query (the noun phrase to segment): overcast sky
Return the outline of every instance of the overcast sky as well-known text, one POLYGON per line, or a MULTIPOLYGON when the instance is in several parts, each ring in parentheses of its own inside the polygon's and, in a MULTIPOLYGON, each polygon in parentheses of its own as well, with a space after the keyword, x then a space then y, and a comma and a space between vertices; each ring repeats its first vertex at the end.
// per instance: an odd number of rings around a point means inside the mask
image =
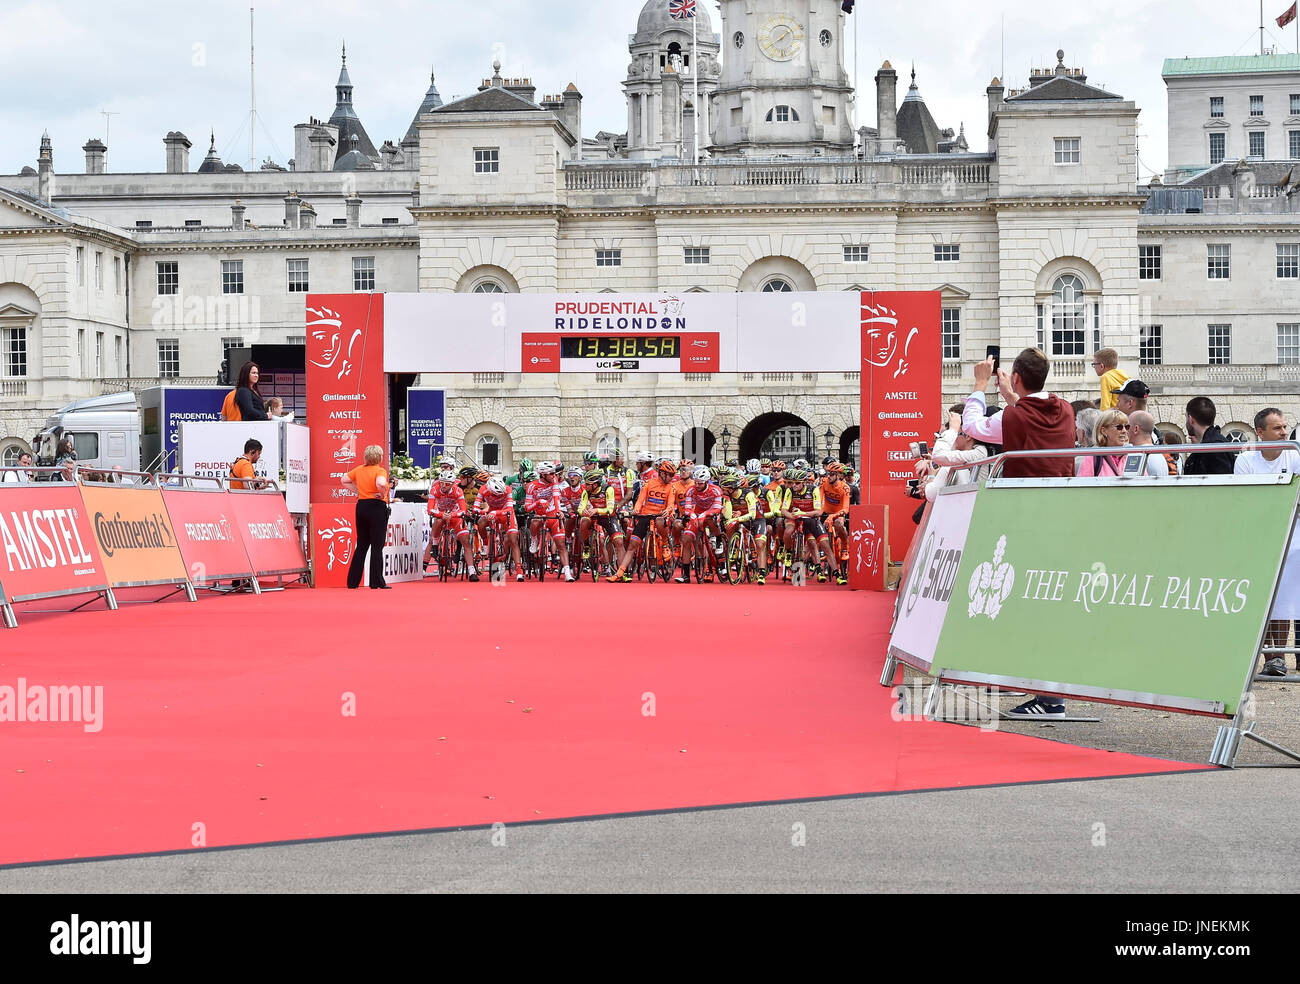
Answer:
MULTIPOLYGON (((499 56, 506 76, 530 76, 541 94, 561 91, 572 80, 584 94, 584 133, 627 130, 622 85, 628 61, 627 43, 644 0, 502 0, 493 3, 444 0, 315 0, 311 3, 256 0, 257 127, 254 144, 258 163, 268 154, 282 166, 293 153, 292 125, 313 116, 326 119, 333 109, 341 43, 346 39, 356 109, 377 147, 384 139, 401 140, 426 90, 431 66, 444 99, 472 93, 499 56)), ((48 129, 54 145, 56 173, 84 170, 82 146, 90 137, 108 138, 110 172, 164 171, 163 134, 176 128, 191 137, 191 168, 202 161, 211 128, 224 161, 247 165, 249 150, 249 2, 129 0, 5 0, 0 8, 0 82, 6 95, 1 113, 0 175, 35 164, 41 132, 48 129)), ((1031 67, 1054 65, 1056 48, 1065 48, 1067 64, 1085 68, 1090 81, 1138 102, 1142 175, 1166 164, 1166 97, 1160 73, 1162 58, 1258 53, 1258 5, 1252 2, 1117 0, 957 3, 935 0, 883 3, 859 0, 857 12, 847 19, 856 30, 862 95, 858 124, 875 125, 873 72, 887 57, 900 72, 899 99, 914 60, 921 92, 941 128, 965 125, 972 151, 986 149, 984 87, 998 73, 1011 86, 1024 85, 1031 67)), ((1278 29, 1272 19, 1288 5, 1286 0, 1264 0, 1270 42, 1294 52, 1294 28, 1278 29)), ((715 0, 708 1, 715 32, 721 28, 715 0)), ((845 68, 855 71, 851 39, 845 68)))

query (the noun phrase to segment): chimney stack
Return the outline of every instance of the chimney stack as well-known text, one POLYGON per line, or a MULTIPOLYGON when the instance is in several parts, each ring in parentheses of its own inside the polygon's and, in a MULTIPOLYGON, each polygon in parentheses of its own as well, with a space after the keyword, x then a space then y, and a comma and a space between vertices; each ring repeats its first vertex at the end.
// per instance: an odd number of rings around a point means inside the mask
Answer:
POLYGON ((315 127, 309 138, 311 149, 311 166, 306 169, 318 172, 332 171, 335 157, 334 149, 337 145, 338 128, 323 124, 315 127))
POLYGON ((348 196, 345 200, 347 223, 347 227, 355 229, 360 227, 360 208, 363 200, 357 195, 353 194, 348 196))
POLYGON ((238 199, 231 207, 232 229, 239 231, 245 229, 245 213, 246 209, 238 199))
POLYGON ((182 132, 172 131, 167 133, 164 139, 166 150, 166 167, 167 173, 185 173, 189 171, 189 150, 192 145, 190 140, 182 132))
POLYGON ((300 229, 312 229, 316 228, 316 213, 312 205, 308 202, 303 201, 301 205, 300 218, 300 229))
POLYGON ((285 197, 284 201, 285 207, 285 224, 288 229, 299 229, 300 223, 302 200, 296 193, 291 191, 289 195, 285 197))
POLYGON ((580 159, 582 155, 582 95, 574 83, 570 82, 562 95, 563 107, 561 114, 561 119, 577 140, 576 149, 576 158, 580 159))
POLYGON ((38 195, 42 200, 52 203, 55 192, 52 146, 47 130, 42 135, 38 160, 38 195))
POLYGON ((83 147, 85 158, 85 174, 105 174, 106 145, 97 138, 92 138, 83 147))
POLYGON ((1005 88, 999 78, 994 77, 986 90, 988 105, 988 136, 992 139, 994 132, 994 123, 995 115, 1002 107, 1004 103, 1005 88))
POLYGON ((894 145, 897 140, 897 73, 892 67, 889 61, 885 61, 875 76, 877 91, 877 131, 881 152, 892 153, 895 149, 894 145))
POLYGON ((396 170, 398 158, 400 154, 398 147, 390 140, 386 140, 379 150, 381 161, 380 167, 385 170, 396 170))

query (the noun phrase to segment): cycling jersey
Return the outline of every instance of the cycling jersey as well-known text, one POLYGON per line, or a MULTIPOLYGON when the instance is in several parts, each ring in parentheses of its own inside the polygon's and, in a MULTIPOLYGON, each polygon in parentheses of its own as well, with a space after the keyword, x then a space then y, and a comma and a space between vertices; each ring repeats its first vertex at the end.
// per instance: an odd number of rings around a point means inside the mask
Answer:
POLYGON ((830 515, 841 513, 846 513, 849 505, 850 489, 848 485, 843 482, 832 483, 827 479, 823 479, 818 488, 820 493, 824 512, 830 515))
POLYGON ((708 482, 702 490, 692 482, 690 490, 686 493, 682 506, 682 510, 685 515, 693 517, 705 517, 721 512, 723 496, 721 488, 713 482, 708 482))
POLYGON ((820 492, 817 486, 810 486, 798 492, 789 489, 789 495, 786 501, 786 510, 791 512, 820 513, 822 509, 822 502, 820 492))
POLYGON ((677 479, 672 483, 674 494, 676 507, 679 511, 684 505, 689 493, 694 489, 694 484, 693 480, 688 478, 684 480, 677 479))
POLYGON ((525 511, 544 517, 550 517, 558 515, 560 502, 560 488, 558 484, 538 480, 528 484, 524 505, 525 511))
POLYGON ((496 496, 489 490, 485 488, 480 491, 476 501, 480 508, 486 511, 493 512, 511 508, 513 504, 513 494, 508 490, 496 496))
POLYGON ((627 496, 632 484, 628 481, 626 473, 620 470, 612 468, 605 473, 605 481, 615 503, 621 503, 627 496))
POLYGON ((593 492, 589 489, 584 489, 579 506, 579 514, 585 513, 589 507, 598 516, 608 516, 613 514, 616 504, 615 498, 610 490, 606 489, 593 492))
POLYGON ((790 489, 779 484, 774 484, 769 486, 765 493, 766 504, 765 519, 774 520, 780 517, 783 512, 790 509, 791 494, 790 489))
POLYGON ((581 484, 575 488, 566 482, 561 486, 560 495, 560 502, 564 512, 568 515, 574 515, 577 511, 581 502, 585 495, 585 487, 581 484))
POLYGON ((743 523, 753 520, 758 516, 757 503, 757 497, 753 491, 747 491, 740 495, 733 497, 724 495, 723 506, 723 517, 725 521, 743 523))
POLYGON ((640 495, 636 503, 635 511, 640 514, 657 516, 671 511, 676 503, 675 483, 665 483, 657 475, 651 479, 643 481, 640 495))
POLYGON ((450 491, 443 491, 440 482, 435 482, 430 492, 428 502, 428 512, 431 514, 439 512, 445 515, 459 515, 465 513, 467 506, 463 493, 459 485, 453 483, 450 491))

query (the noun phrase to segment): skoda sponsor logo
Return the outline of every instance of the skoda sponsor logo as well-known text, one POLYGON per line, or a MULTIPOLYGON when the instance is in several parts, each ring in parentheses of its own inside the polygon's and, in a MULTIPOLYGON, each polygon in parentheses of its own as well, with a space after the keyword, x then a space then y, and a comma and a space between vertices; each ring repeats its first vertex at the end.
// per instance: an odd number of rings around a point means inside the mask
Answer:
POLYGON ((962 557, 962 549, 947 546, 943 536, 930 532, 914 562, 913 575, 908 585, 905 600, 906 611, 910 614, 918 600, 923 599, 945 604, 949 601, 962 557))

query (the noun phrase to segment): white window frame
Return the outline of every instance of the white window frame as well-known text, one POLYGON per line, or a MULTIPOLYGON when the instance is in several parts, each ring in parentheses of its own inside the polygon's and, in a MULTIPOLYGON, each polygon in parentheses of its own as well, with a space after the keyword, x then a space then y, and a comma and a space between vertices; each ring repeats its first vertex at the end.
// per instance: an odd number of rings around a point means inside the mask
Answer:
POLYGON ((1053 281, 1051 301, 1051 334, 1049 355, 1053 357, 1077 358, 1085 355, 1087 347, 1088 308, 1083 279, 1074 273, 1063 273, 1053 281))
POLYGON ((27 342, 27 326, 0 329, 0 377, 12 379, 26 378, 28 373, 27 342))
POLYGON ((1139 350, 1139 365, 1163 365, 1163 324, 1158 324, 1140 325, 1139 350))
POLYGON ((287 293, 309 293, 309 258, 288 258, 286 261, 287 293), (296 267, 299 263, 302 267, 296 267))
POLYGON ((357 256, 352 258, 353 276, 353 292, 373 293, 376 289, 376 280, 375 257, 371 256, 357 256))
POLYGON ((75 249, 76 275, 76 281, 78 286, 85 286, 85 266, 84 262, 85 248, 78 245, 75 249))
POLYGON ((941 312, 941 357, 943 361, 960 361, 961 355, 961 307, 942 307, 941 312))
POLYGON ((1288 140, 1288 149, 1289 159, 1300 159, 1300 129, 1287 130, 1288 140))
POLYGON ((1300 243, 1276 243, 1276 278, 1282 280, 1289 280, 1300 279, 1300 243))
POLYGON ((162 296, 179 295, 179 261, 156 261, 156 279, 157 295, 162 296))
POLYGON ((934 262, 938 263, 955 262, 960 262, 960 244, 933 244, 933 250, 934 262))
POLYGON ((709 265, 711 262, 711 251, 710 247, 695 247, 689 246, 684 248, 684 265, 709 265))
POLYGON ((1251 130, 1248 135, 1248 156, 1249 158, 1262 160, 1266 158, 1266 133, 1262 130, 1251 130), (1257 142, 1259 146, 1257 153, 1255 146, 1257 142))
POLYGON ((1291 93, 1289 96, 1289 115, 1295 116, 1300 115, 1300 93, 1291 93))
POLYGON ((622 263, 621 252, 621 248, 604 249, 598 248, 595 251, 595 265, 598 267, 621 267, 622 263))
POLYGON ((768 293, 793 292, 795 287, 785 278, 780 276, 770 277, 760 288, 760 292, 768 293))
POLYGON ((480 436, 475 443, 475 462, 480 469, 493 468, 499 471, 502 467, 502 444, 497 435, 489 433, 480 436), (497 462, 493 465, 488 465, 484 463, 483 451, 486 445, 495 445, 497 449, 497 462))
POLYGON ((180 378, 180 362, 179 339, 172 338, 170 339, 156 339, 156 346, 158 378, 180 378))
POLYGON ((1208 135, 1209 142, 1208 153, 1208 160, 1211 165, 1216 165, 1223 162, 1226 158, 1226 134, 1221 132, 1213 132, 1208 135), (1216 158, 1216 141, 1221 145, 1218 149, 1216 158))
POLYGON ((1300 322, 1285 322, 1277 324, 1277 361, 1279 365, 1300 365, 1300 322))
POLYGON ((869 244, 847 244, 843 246, 843 261, 846 263, 864 263, 869 262, 869 244))
POLYGON ((1231 323, 1214 323, 1207 325, 1207 356, 1209 365, 1231 365, 1231 323))
POLYGON ((1207 280, 1231 280, 1231 244, 1217 244, 1207 244, 1207 280))
POLYGON ((221 281, 223 294, 244 294, 243 260, 221 260, 221 281))
POLYGON ((1054 137, 1054 164, 1060 166, 1067 166, 1081 164, 1081 137, 1054 137))
POLYGON ((1162 245, 1154 244, 1139 245, 1139 280, 1162 281, 1162 245))
POLYGON ((95 334, 95 378, 103 378, 106 374, 104 365, 106 352, 105 351, 105 333, 98 330, 95 334))
POLYGON ((1210 96, 1210 110, 1209 114, 1210 118, 1223 118, 1224 114, 1224 97, 1220 96, 1210 96))
POLYGON ((500 172, 500 151, 499 147, 474 147, 474 174, 494 174, 500 172))
POLYGON ((96 290, 102 290, 104 286, 103 265, 104 255, 103 251, 96 251, 94 255, 94 264, 95 284, 96 290))
POLYGON ((1264 96, 1261 94, 1249 95, 1249 116, 1253 118, 1260 118, 1264 116, 1264 96))

